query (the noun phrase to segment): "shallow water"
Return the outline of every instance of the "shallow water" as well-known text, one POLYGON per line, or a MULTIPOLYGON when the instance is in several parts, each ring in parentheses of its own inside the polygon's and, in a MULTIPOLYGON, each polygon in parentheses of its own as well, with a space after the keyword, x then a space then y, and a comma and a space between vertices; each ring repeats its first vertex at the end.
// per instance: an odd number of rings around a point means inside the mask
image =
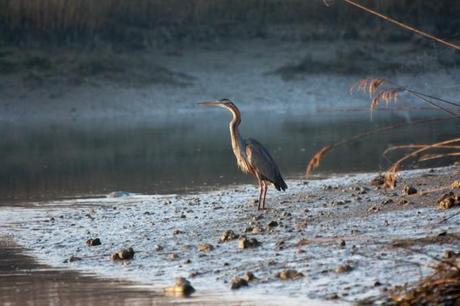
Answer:
MULTIPOLYGON (((236 166, 231 150, 227 125, 230 115, 220 109, 202 109, 198 108, 185 114, 177 113, 164 114, 134 122, 127 117, 102 120, 92 120, 49 124, 39 123, 23 125, 19 122, 2 123, 0 130, 0 201, 3 205, 26 200, 36 201, 60 198, 105 194, 115 190, 126 190, 132 192, 151 194, 164 193, 179 193, 214 186, 225 186, 230 184, 253 183, 253 179, 240 173, 236 166)), ((270 111, 243 110, 242 136, 255 138, 268 147, 286 178, 299 178, 312 155, 323 146, 378 127, 420 119, 433 113, 380 112, 371 118, 368 112, 315 112, 281 107, 270 111)), ((416 143, 428 143, 454 136, 460 127, 457 120, 413 126, 375 135, 360 141, 336 148, 323 161, 318 172, 324 174, 382 170, 390 163, 381 154, 388 145, 416 143)), ((434 164, 420 164, 428 167, 434 164)))

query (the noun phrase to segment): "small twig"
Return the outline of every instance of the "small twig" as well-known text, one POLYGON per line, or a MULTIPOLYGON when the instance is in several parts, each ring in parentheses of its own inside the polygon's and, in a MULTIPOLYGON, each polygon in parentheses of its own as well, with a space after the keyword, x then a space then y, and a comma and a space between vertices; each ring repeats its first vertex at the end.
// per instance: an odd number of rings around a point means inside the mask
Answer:
POLYGON ((411 92, 408 91, 409 93, 418 98, 433 106, 442 110, 447 113, 448 113, 454 117, 458 117, 458 114, 455 113, 435 103, 421 95, 413 91, 411 92))
POLYGON ((428 119, 424 119, 416 120, 406 124, 406 122, 378 128, 362 133, 358 134, 330 145, 325 146, 312 157, 309 161, 306 168, 305 172, 305 176, 308 177, 312 171, 320 165, 320 161, 323 159, 326 154, 330 152, 333 148, 351 143, 373 135, 378 133, 400 128, 422 124, 456 119, 459 118, 447 117, 441 117, 443 118, 428 119))
POLYGON ((439 224, 443 223, 459 215, 460 215, 460 212, 458 212, 448 217, 444 218, 440 221, 437 223, 439 224))
POLYGON ((398 26, 405 29, 415 33, 419 35, 430 39, 460 51, 460 46, 459 46, 455 44, 439 38, 433 35, 429 34, 411 26, 405 24, 392 18, 391 18, 371 9, 368 8, 353 1, 349 0, 342 0, 345 2, 349 4, 367 12, 385 20, 398 26))
POLYGON ((426 156, 426 155, 418 159, 419 162, 426 161, 427 161, 444 158, 447 157, 453 157, 460 156, 460 152, 453 152, 449 153, 441 154, 430 155, 426 156))
MULTIPOLYGON (((426 144, 411 144, 409 145, 404 145, 392 146, 388 148, 382 154, 385 158, 387 154, 392 151, 402 149, 415 149, 422 148, 430 145, 426 144)), ((438 148, 441 149, 460 149, 460 146, 442 146, 438 148)))

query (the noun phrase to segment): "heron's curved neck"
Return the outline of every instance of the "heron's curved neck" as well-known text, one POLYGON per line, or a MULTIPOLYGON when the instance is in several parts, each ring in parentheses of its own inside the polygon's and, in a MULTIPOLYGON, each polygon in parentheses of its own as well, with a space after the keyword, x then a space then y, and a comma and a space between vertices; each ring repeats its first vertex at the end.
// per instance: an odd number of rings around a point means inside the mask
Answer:
POLYGON ((230 135, 232 147, 232 149, 237 159, 243 158, 243 152, 244 148, 243 145, 243 141, 239 133, 238 127, 241 122, 241 117, 238 109, 234 108, 229 108, 229 111, 232 113, 233 117, 229 124, 230 135))

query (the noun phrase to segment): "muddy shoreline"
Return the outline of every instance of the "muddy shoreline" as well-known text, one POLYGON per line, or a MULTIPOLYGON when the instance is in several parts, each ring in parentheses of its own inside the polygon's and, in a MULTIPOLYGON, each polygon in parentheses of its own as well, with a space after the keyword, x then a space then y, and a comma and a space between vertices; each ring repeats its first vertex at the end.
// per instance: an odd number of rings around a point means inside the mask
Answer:
MULTIPOLYGON (((201 194, 137 197, 51 202, 40 208, 27 208, 21 212, 31 227, 18 221, 7 230, 8 236, 29 249, 28 253, 51 266, 68 269, 87 272, 92 271, 99 276, 123 279, 146 285, 153 284, 154 292, 120 291, 120 301, 133 295, 148 299, 158 299, 156 292, 178 276, 188 277, 197 290, 200 301, 221 298, 228 304, 240 300, 255 304, 267 302, 275 292, 279 302, 299 304, 307 300, 311 302, 328 300, 345 304, 364 299, 381 299, 387 290, 398 284, 415 281, 429 273, 430 256, 441 256, 445 250, 458 251, 457 208, 436 210, 436 201, 443 194, 449 191, 452 181, 460 178, 458 167, 403 172, 397 188, 393 191, 375 188, 368 183, 374 174, 354 175, 317 181, 288 181, 290 188, 287 194, 269 193, 268 211, 263 215, 256 212, 253 201, 255 186, 244 186, 201 194), (129 245, 138 251, 133 261, 121 270, 107 258, 116 247, 129 245), (262 244, 254 249, 238 250, 238 240, 218 244, 219 238, 224 231, 230 229, 238 234, 257 239, 262 244), (253 272, 259 280, 245 288, 234 292, 228 288, 232 277, 241 276, 246 272, 253 272), (275 274, 286 269, 294 269, 306 276, 302 279, 284 282, 276 279, 275 274), (82 247, 85 238, 100 236, 104 245, 91 249, 82 247), (71 255, 79 256, 84 260, 71 264, 63 264, 63 260, 71 255), (405 196, 404 185, 414 186, 419 192, 405 196), (199 251, 201 243, 213 245, 206 252, 199 251), (154 250, 154 245, 161 245, 163 250, 159 252, 154 250)), ((111 290, 111 281, 95 281, 93 291, 111 290)), ((0 214, 2 220, 9 220, 21 210, 6 212, 4 207, 0 214)))
POLYGON ((103 304, 118 305, 139 304, 146 305, 167 303, 167 298, 161 297, 159 293, 145 288, 135 288, 135 284, 126 281, 103 279, 66 269, 57 269, 37 262, 34 258, 24 254, 24 249, 19 246, 9 237, 1 237, 0 242, 0 274, 2 275, 0 283, 0 304, 5 305, 61 305, 65 304, 72 305, 80 304, 87 305, 99 305, 103 304))

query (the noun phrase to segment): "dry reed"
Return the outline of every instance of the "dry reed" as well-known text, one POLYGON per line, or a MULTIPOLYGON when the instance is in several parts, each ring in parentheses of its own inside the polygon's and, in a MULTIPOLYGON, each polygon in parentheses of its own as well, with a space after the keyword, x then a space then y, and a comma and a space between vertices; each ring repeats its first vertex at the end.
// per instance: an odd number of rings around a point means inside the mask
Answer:
POLYGON ((448 254, 449 258, 441 259, 443 260, 435 259, 437 263, 432 274, 422 279, 411 288, 403 287, 399 287, 390 291, 389 295, 390 301, 399 305, 458 305, 458 301, 460 300, 460 255, 452 252, 448 254))
MULTIPOLYGON (((361 133, 355 135, 351 137, 329 145, 323 147, 317 152, 314 155, 309 161, 306 167, 305 172, 305 177, 309 177, 314 169, 318 168, 323 158, 333 149, 337 147, 355 142, 371 136, 377 134, 397 129, 423 124, 442 122, 459 119, 455 117, 441 117, 443 118, 426 119, 422 119, 413 121, 409 123, 401 123, 382 127, 371 130, 361 133)), ((391 147, 388 151, 388 152, 392 150, 391 147)), ((398 147, 394 148, 397 149, 398 147)))
POLYGON ((327 145, 320 149, 310 160, 306 168, 306 177, 308 177, 315 168, 319 167, 321 160, 328 152, 332 149, 333 145, 327 145))
POLYGON ((408 87, 399 85, 389 80, 379 78, 374 79, 365 79, 359 80, 356 84, 351 87, 350 92, 361 91, 369 94, 370 98, 370 110, 371 112, 375 111, 379 104, 383 101, 387 107, 390 102, 397 102, 399 94, 406 92, 420 101, 449 114, 456 117, 459 116, 458 110, 460 109, 460 103, 454 102, 441 98, 429 95, 415 90, 408 87), (447 105, 456 109, 455 111, 446 107, 447 105))
MULTIPOLYGON (((385 187, 391 188, 393 189, 396 185, 396 177, 398 170, 399 172, 400 167, 403 162, 424 152, 431 149, 438 148, 455 143, 460 143, 460 138, 451 139, 436 143, 424 146, 404 156, 391 165, 384 175, 385 178, 384 183, 385 187)), ((455 151, 453 156, 458 156, 455 151)))

